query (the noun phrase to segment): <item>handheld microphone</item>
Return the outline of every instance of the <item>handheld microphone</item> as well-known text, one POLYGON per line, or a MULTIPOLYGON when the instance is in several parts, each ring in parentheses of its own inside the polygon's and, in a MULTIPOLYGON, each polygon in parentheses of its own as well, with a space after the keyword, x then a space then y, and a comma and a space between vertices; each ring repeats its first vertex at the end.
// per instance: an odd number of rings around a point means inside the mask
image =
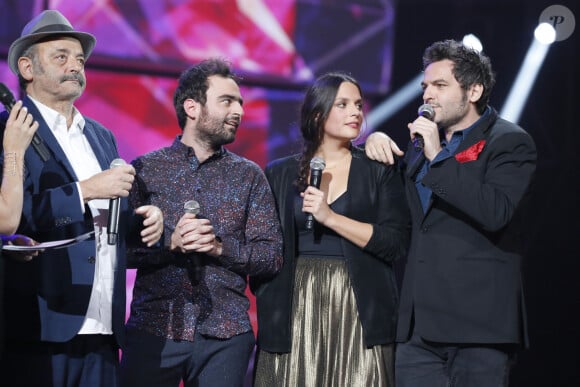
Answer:
POLYGON ((193 200, 191 200, 184 203, 184 209, 185 213, 189 213, 191 214, 198 215, 200 212, 200 205, 197 201, 193 200))
MULTIPOLYGON (((117 244, 119 223, 120 202, 120 198, 118 197, 110 200, 109 207, 108 221, 107 225, 108 239, 108 244, 113 245, 117 244)), ((114 168, 122 166, 126 164, 124 160, 120 158, 116 158, 110 163, 110 168, 114 168)))
MULTIPOLYGON (((191 265, 188 270, 192 279, 193 283, 198 284, 201 278, 201 274, 202 258, 198 254, 194 254, 188 257, 188 258, 191 265)), ((200 204, 194 200, 190 200, 184 203, 184 212, 196 215, 199 219, 200 208, 200 204)))
MULTIPOLYGON (((312 157, 310 164, 310 180, 309 185, 319 189, 321 181, 322 173, 326 165, 324 159, 317 157, 312 157)), ((306 217, 306 230, 312 230, 314 223, 314 218, 312 214, 308 213, 306 217)))
MULTIPOLYGON (((430 104, 422 104, 418 109, 418 115, 427 119, 431 121, 433 121, 433 120, 435 116, 435 112, 433 108, 430 104)), ((415 136, 413 142, 414 146, 419 149, 423 149, 424 145, 424 140, 421 134, 415 134, 415 136)))
MULTIPOLYGON (((16 102, 13 95, 6 85, 0 82, 0 101, 4 106, 7 112, 10 113, 12 109, 16 102)), ((50 155, 49 151, 46 147, 41 137, 35 132, 31 141, 31 143, 36 151, 45 163, 50 159, 50 155)))
POLYGON ((11 92, 8 88, 4 83, 0 83, 0 100, 9 114, 13 107, 16 102, 11 92))

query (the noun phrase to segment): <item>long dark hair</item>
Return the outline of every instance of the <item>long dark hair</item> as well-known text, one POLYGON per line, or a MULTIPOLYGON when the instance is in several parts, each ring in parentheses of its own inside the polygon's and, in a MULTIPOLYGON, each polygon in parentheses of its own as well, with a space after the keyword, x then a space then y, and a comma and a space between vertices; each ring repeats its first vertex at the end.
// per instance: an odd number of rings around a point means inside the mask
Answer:
POLYGON ((314 83, 307 89, 300 111, 300 129, 303 140, 303 149, 299 161, 299 175, 295 185, 302 191, 308 186, 309 166, 310 161, 321 144, 324 134, 324 125, 333 106, 340 85, 345 82, 349 82, 355 85, 359 90, 362 97, 362 91, 358 82, 351 76, 342 72, 331 72, 323 75, 316 79, 314 83))

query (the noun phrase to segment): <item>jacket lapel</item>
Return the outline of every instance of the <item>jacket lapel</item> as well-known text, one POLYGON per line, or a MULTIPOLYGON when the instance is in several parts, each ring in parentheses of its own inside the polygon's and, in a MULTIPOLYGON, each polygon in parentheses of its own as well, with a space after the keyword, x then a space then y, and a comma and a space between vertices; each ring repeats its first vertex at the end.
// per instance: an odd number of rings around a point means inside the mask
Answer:
POLYGON ((475 144, 482 140, 487 139, 488 133, 493 124, 495 123, 498 117, 497 112, 492 108, 488 108, 491 109, 485 116, 481 118, 480 122, 471 130, 467 136, 461 143, 455 151, 454 156, 463 151, 469 148, 475 144))
MULTIPOLYGON (((487 116, 483 117, 477 125, 473 127, 466 137, 459 145, 455 151, 453 157, 459 153, 467 149, 482 140, 486 139, 487 133, 498 117, 497 112, 493 109, 487 114, 487 116)), ((425 159, 425 157, 422 151, 413 147, 413 151, 421 153, 416 157, 416 161, 412 164, 412 168, 408 175, 407 175, 413 185, 415 181, 414 177, 425 159)), ((434 203, 433 196, 432 194, 422 220, 426 220, 425 219, 431 210, 434 203)), ((420 210, 423 212, 418 193, 416 189, 413 189, 416 204, 418 204, 420 210)))
POLYGON ((104 141, 100 141, 98 139, 92 123, 86 120, 85 121, 85 126, 83 132, 89 143, 103 171, 110 168, 111 159, 110 161, 106 151, 103 147, 104 141))
MULTIPOLYGON (((68 173, 73 181, 78 180, 72 166, 68 160, 65 154, 51 130, 45 121, 34 103, 27 97, 25 97, 24 104, 28 109, 31 114, 35 117, 39 124, 37 131, 38 136, 42 139, 54 158, 68 173)), ((30 145, 27 152, 36 152, 30 145)))
POLYGON ((415 180, 416 176, 426 159, 421 149, 413 146, 411 142, 409 142, 404 160, 403 169, 404 167, 407 188, 406 188, 409 199, 409 204, 415 212, 424 216, 420 198, 415 185, 415 180))
POLYGON ((414 178, 419 171, 420 168, 425 160, 425 157, 421 149, 413 146, 410 142, 407 152, 407 156, 405 158, 405 164, 406 176, 414 182, 414 178))

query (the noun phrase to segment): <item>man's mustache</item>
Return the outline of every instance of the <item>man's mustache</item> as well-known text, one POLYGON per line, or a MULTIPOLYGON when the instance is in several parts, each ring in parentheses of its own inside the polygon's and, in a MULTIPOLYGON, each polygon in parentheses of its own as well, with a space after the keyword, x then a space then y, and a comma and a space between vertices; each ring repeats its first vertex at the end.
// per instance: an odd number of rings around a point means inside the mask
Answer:
POLYGON ((61 78, 61 83, 65 83, 63 82, 74 80, 78 81, 81 86, 84 86, 85 82, 85 80, 83 76, 79 74, 70 74, 62 77, 61 78))

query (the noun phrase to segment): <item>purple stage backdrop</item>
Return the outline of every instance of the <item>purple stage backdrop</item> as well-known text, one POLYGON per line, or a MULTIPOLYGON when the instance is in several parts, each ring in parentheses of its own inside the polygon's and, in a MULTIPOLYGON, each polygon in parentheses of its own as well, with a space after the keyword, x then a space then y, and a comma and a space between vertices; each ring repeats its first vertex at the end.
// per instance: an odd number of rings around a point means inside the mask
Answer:
MULTIPOLYGON (((360 80, 366 94, 386 93, 389 88, 393 34, 394 8, 389 0, 333 1, 264 0, 113 0, 96 2, 92 0, 59 1, 5 0, 0 5, 0 81, 7 85, 17 94, 17 79, 9 70, 5 61, 10 43, 19 36, 25 23, 44 9, 59 9, 77 29, 96 35, 97 45, 87 65, 87 89, 76 105, 82 113, 99 121, 114 132, 118 140, 121 156, 128 161, 139 155, 169 144, 179 132, 172 103, 173 91, 180 72, 199 60, 214 56, 227 58, 242 77, 245 115, 236 140, 228 149, 255 161, 263 167, 270 160, 300 150, 296 122, 303 89, 316 75, 333 70, 347 70, 360 80)), ((130 302, 134 272, 128 272, 128 298, 130 302)), ((251 317, 255 327, 255 309, 252 298, 251 317)))

